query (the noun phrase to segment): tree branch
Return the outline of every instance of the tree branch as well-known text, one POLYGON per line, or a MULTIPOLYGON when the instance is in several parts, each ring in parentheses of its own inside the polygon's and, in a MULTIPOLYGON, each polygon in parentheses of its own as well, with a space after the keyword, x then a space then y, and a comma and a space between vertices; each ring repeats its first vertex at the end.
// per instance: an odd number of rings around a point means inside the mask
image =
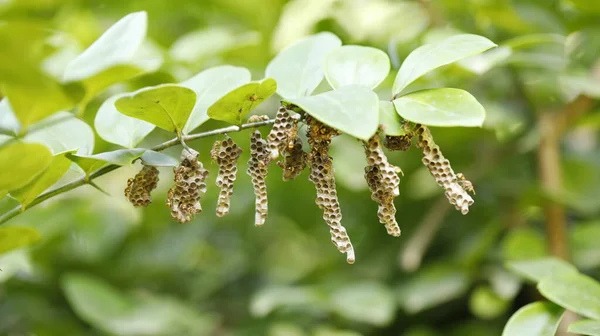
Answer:
MULTIPOLYGON (((43 193, 32 201, 27 208, 30 208, 46 200, 58 195, 90 183, 95 179, 121 167, 121 166, 112 164, 99 169, 90 174, 88 179, 82 177, 63 186, 53 190, 43 193)), ((244 124, 237 126, 231 126, 200 133, 193 134, 181 137, 186 142, 221 134, 237 132, 246 129, 260 127, 273 124, 275 120, 271 119, 244 124)), ((0 225, 1 225, 24 211, 21 206, 18 206, 0 216, 0 225)), ((155 151, 161 151, 174 146, 181 145, 180 138, 175 138, 150 148, 155 151)))

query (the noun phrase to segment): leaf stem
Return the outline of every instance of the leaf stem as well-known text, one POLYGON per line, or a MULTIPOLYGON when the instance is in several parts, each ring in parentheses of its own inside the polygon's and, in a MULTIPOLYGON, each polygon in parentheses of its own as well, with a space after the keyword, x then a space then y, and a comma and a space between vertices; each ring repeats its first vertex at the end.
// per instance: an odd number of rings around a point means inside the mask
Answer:
MULTIPOLYGON (((221 134, 237 132, 246 129, 260 127, 270 125, 274 123, 275 119, 243 124, 239 126, 231 126, 222 128, 175 138, 150 148, 155 151, 161 151, 174 146, 182 144, 182 141, 187 142, 203 138, 221 134)), ((111 164, 97 170, 90 174, 88 178, 82 177, 56 189, 45 192, 36 198, 28 205, 28 209, 48 199, 87 184, 91 184, 91 181, 121 167, 118 165, 111 164)), ((0 226, 4 223, 23 212, 20 205, 1 215, 0 218, 0 226)))

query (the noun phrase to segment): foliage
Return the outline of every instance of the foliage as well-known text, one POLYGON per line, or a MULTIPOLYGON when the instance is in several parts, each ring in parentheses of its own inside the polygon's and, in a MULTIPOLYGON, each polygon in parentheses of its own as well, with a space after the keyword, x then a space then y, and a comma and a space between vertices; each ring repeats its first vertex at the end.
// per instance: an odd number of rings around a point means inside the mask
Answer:
MULTIPOLYGON (((594 0, 533 1, 251 0, 247 1, 137 0, 126 2, 0 0, 0 254, 0 335, 409 335, 501 335, 554 335, 566 308, 586 319, 569 324, 570 331, 597 336, 600 318, 598 288, 600 216, 598 128, 600 13, 594 0), (287 109, 299 127, 300 141, 306 142, 307 115, 344 134, 333 139, 327 150, 333 164, 344 225, 358 256, 355 266, 345 265, 327 242, 327 233, 306 171, 293 181, 281 182, 281 168, 268 164, 269 216, 263 229, 252 229, 253 198, 250 177, 238 172, 228 217, 217 218, 213 205, 218 202, 217 165, 208 158, 212 143, 227 134, 244 151, 238 165, 242 172, 250 154, 249 130, 273 124, 259 115, 274 116, 279 107, 287 109), (422 166, 420 149, 384 152, 402 180, 395 203, 401 238, 388 237, 377 221, 377 205, 371 200, 363 168, 367 165, 362 144, 379 131, 387 147, 415 136, 416 124, 429 125, 436 144, 420 148, 440 148, 459 174, 450 168, 456 186, 468 191, 471 181, 477 191, 467 217, 455 212, 435 183, 443 180, 430 165, 422 166), (197 150, 208 174, 202 212, 186 225, 174 224, 164 204, 173 181, 172 168, 180 169, 180 146, 197 150), (140 170, 140 164, 158 167, 161 175, 148 208, 136 209, 122 196, 127 180, 140 170), (549 302, 538 302, 531 281, 549 302), (549 256, 557 254, 574 265, 549 256), (563 220, 562 234, 554 229, 563 220)), ((290 159, 284 141, 282 160, 290 159)))

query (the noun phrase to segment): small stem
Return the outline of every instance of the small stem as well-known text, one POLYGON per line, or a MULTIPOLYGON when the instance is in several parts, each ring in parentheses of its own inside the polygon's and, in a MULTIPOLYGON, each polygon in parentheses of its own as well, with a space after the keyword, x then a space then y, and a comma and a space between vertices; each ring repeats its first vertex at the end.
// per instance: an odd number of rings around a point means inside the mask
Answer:
MULTIPOLYGON (((274 123, 274 119, 244 124, 240 126, 231 126, 204 132, 175 138, 150 148, 155 151, 161 151, 174 146, 182 144, 182 141, 187 142, 202 138, 208 137, 221 134, 237 132, 246 129, 260 127, 270 125, 274 123)), ((54 190, 49 191, 42 194, 36 198, 28 205, 28 209, 46 200, 63 193, 87 184, 91 181, 121 167, 117 165, 112 164, 99 169, 90 174, 88 178, 82 177, 54 190)), ((0 218, 0 225, 6 222, 21 213, 22 213, 20 205, 1 215, 0 218)), ((294 117, 299 118, 299 116, 294 117)))

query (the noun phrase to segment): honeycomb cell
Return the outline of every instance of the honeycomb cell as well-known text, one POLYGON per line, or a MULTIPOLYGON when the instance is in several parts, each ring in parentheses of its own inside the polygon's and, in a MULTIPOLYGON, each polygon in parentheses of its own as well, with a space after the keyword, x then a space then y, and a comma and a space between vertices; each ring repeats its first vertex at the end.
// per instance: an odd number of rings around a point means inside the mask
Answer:
POLYGON ((268 165, 270 162, 269 150, 267 141, 263 139, 260 132, 257 130, 251 134, 250 149, 250 158, 248 162, 248 167, 247 172, 251 179, 253 186, 254 193, 256 198, 255 203, 255 226, 262 226, 266 221, 268 210, 268 202, 265 179, 268 172, 268 165))
POLYGON ((276 115, 273 126, 267 138, 269 149, 269 155, 271 160, 276 160, 285 149, 291 146, 293 147, 297 132, 297 120, 291 117, 289 111, 284 107, 280 107, 276 115))
POLYGON ((284 152, 284 160, 277 163, 283 170, 283 180, 287 181, 295 179, 307 166, 307 160, 308 154, 303 150, 301 137, 296 136, 293 146, 286 148, 284 152))
POLYGON ((217 185, 220 189, 216 212, 217 217, 223 217, 229 213, 230 203, 230 198, 233 192, 233 184, 237 176, 237 162, 242 153, 241 148, 228 136, 225 140, 215 142, 211 151, 211 157, 219 166, 219 170, 216 182, 217 185))
POLYGON ((128 179, 127 186, 124 191, 124 193, 128 200, 136 207, 144 207, 151 203, 151 191, 155 189, 159 180, 158 174, 159 174, 158 169, 152 166, 145 166, 132 178, 128 179))
POLYGON ((171 216, 180 223, 190 222, 194 215, 202 211, 200 202, 203 195, 205 194, 207 187, 205 180, 208 175, 208 171, 203 167, 202 163, 198 161, 199 153, 191 149, 183 149, 181 156, 181 161, 179 166, 174 168, 174 185, 169 191, 167 197, 167 205, 171 210, 171 216))

